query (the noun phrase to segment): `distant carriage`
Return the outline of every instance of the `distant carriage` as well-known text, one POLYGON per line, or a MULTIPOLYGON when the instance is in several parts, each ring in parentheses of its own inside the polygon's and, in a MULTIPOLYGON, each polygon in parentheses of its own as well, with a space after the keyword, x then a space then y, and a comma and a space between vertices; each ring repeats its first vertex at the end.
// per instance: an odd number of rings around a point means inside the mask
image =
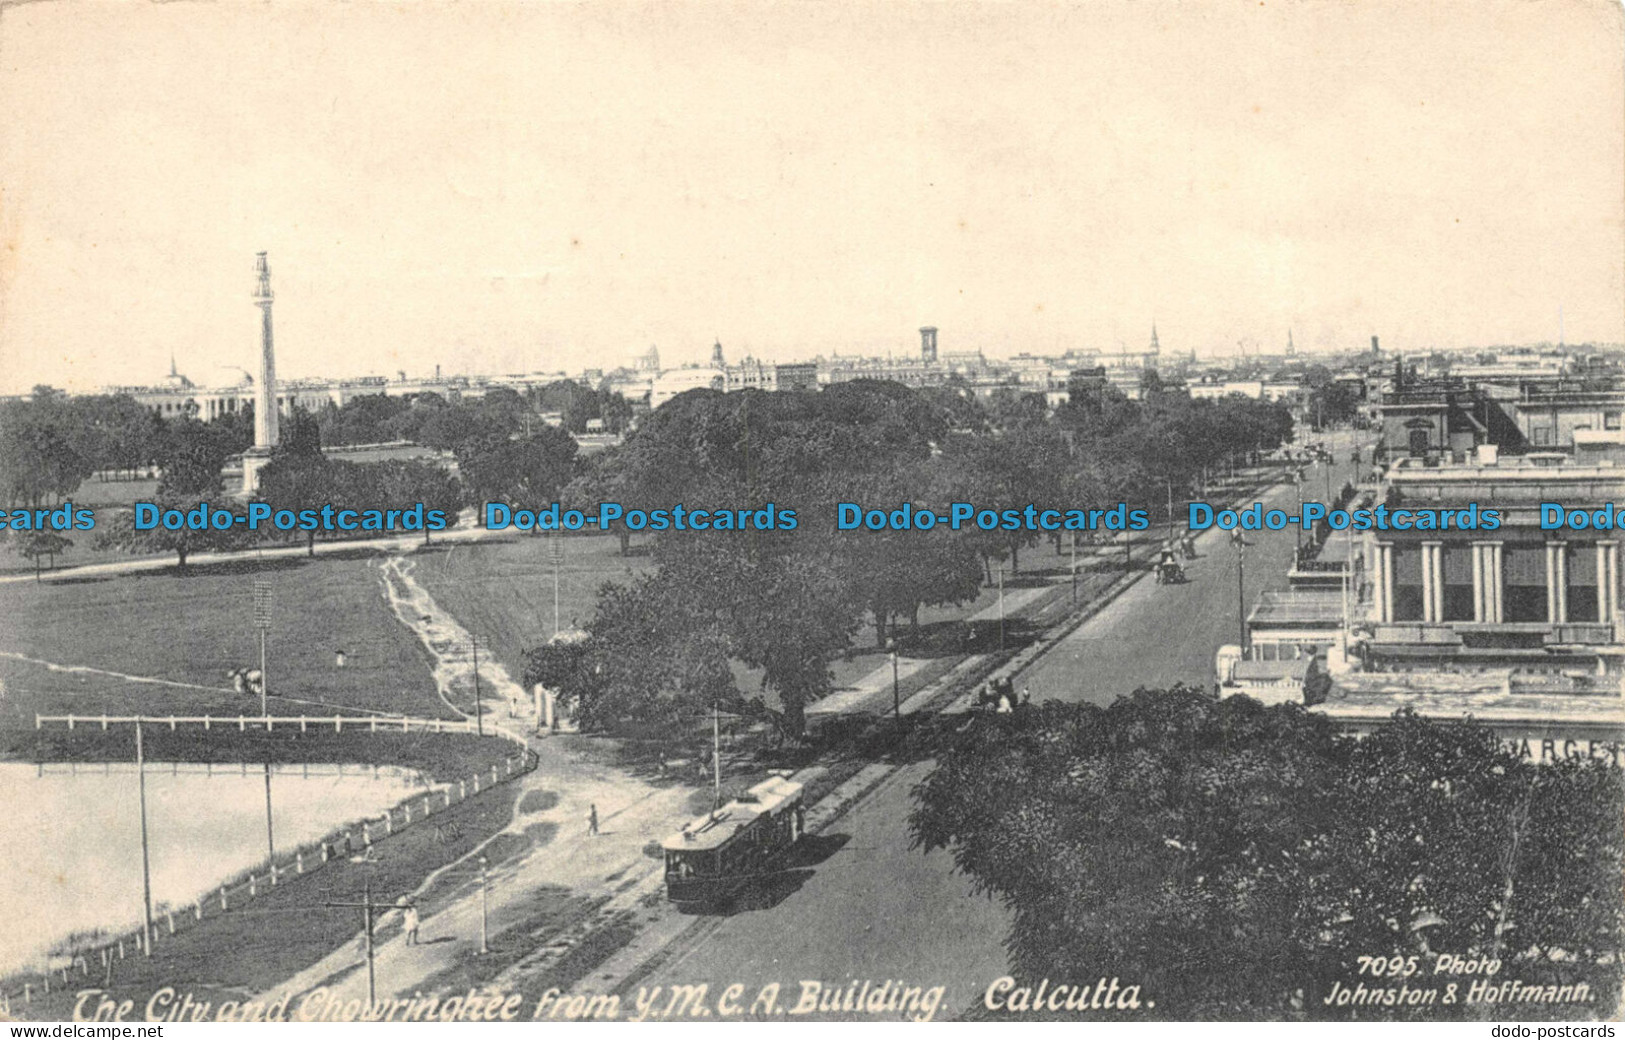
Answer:
POLYGON ((662 842, 668 900, 676 903, 700 906, 716 904, 774 869, 774 863, 804 837, 805 819, 802 785, 777 776, 751 788, 746 795, 693 822, 662 842))

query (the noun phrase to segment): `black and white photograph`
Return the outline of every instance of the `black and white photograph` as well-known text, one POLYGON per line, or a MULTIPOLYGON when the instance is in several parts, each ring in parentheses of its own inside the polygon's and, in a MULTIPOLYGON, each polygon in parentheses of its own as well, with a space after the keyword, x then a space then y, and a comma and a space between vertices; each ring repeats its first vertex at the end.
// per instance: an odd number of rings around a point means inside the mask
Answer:
POLYGON ((1625 16, 1619 0, 603 0, 0 1, 0 951, 0 1015, 14 1035, 152 1037, 199 1023, 643 1023, 1086 1023, 1169 1032, 1173 1023, 1472 1024, 1478 1036, 1613 1037, 1625 972, 1625 16))

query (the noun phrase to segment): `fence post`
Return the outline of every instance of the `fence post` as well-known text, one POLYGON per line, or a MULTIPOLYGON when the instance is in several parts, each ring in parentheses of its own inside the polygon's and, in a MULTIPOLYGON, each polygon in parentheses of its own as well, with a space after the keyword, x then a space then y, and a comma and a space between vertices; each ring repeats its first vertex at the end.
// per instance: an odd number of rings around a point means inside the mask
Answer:
POLYGON ((273 887, 278 884, 278 876, 279 872, 276 864, 273 859, 270 865, 270 882, 273 887))
POLYGON ((372 841, 370 833, 370 825, 365 821, 363 821, 363 828, 362 832, 364 845, 370 848, 372 841))
POLYGON ((386 812, 384 818, 386 826, 386 835, 393 835, 393 816, 392 812, 386 812))
POLYGON ((335 716, 335 733, 342 733, 342 716, 335 716))
POLYGON ((101 728, 105 731, 108 725, 108 719, 107 715, 103 714, 100 718, 101 724, 101 728))
POLYGON ((473 792, 477 795, 480 791, 480 779, 479 774, 476 773, 473 777, 473 792))
POLYGON ((249 896, 253 897, 257 896, 257 888, 256 879, 252 872, 251 872, 248 879, 249 885, 249 896))
POLYGON ((176 729, 176 716, 171 715, 169 719, 171 732, 172 731, 173 733, 176 729))
POLYGON ((376 717, 373 717, 370 721, 370 730, 373 734, 377 732, 377 723, 378 721, 376 717))
POLYGON ((497 768, 494 764, 492 767, 492 784, 494 785, 499 782, 498 772, 497 768))
POLYGON ((239 728, 240 732, 246 732, 246 727, 245 720, 243 716, 239 715, 238 719, 239 723, 239 728))
POLYGON ((208 715, 204 715, 204 728, 206 731, 211 729, 212 720, 212 716, 208 715))
POLYGON ((221 886, 219 894, 220 894, 221 910, 225 911, 229 909, 227 889, 223 886, 221 886))
POLYGON ((322 862, 324 863, 328 862, 331 855, 331 846, 324 840, 322 844, 322 862))
POLYGON ((295 860, 296 872, 301 875, 304 871, 302 855, 302 850, 297 850, 295 860))
MULTIPOLYGON (((467 795, 467 786, 465 780, 459 780, 459 789, 458 800, 461 801, 466 799, 467 795)), ((449 791, 448 793, 448 800, 449 798, 449 791)))
POLYGON ((195 919, 201 921, 203 917, 204 910, 201 898, 194 906, 195 919))
POLYGON ((301 715, 299 720, 301 733, 307 732, 307 720, 305 716, 301 715))
POLYGON ((166 911, 166 919, 169 935, 175 935, 175 923, 174 916, 172 911, 166 911))
POLYGON ((125 948, 123 939, 121 938, 118 942, 117 947, 119 959, 125 959, 125 948))
POLYGON ((429 816, 432 812, 432 808, 429 796, 425 796, 423 804, 424 806, 424 813, 425 817, 429 816))

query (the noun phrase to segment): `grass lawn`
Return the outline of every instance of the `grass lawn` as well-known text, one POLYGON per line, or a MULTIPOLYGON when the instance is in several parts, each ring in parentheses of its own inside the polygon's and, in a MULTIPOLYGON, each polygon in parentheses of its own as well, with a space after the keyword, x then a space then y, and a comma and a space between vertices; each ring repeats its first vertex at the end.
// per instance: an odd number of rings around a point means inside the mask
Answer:
MULTIPOLYGON (((523 650, 544 644, 554 633, 554 571, 546 538, 518 535, 510 539, 489 539, 414 555, 415 575, 437 602, 479 639, 482 651, 495 657, 516 681, 523 679, 523 650)), ((607 581, 629 583, 654 567, 646 553, 620 557, 618 539, 613 536, 566 536, 559 571, 559 624, 565 631, 584 624, 593 616, 600 587, 607 581)))
POLYGON ((253 624, 253 583, 256 575, 270 580, 274 596, 268 640, 268 668, 273 712, 298 715, 369 710, 453 718, 437 697, 425 650, 387 607, 371 552, 352 555, 239 562, 191 569, 185 577, 167 570, 94 579, 0 585, 0 652, 67 666, 103 671, 65 671, 0 655, 0 727, 32 727, 34 713, 257 713, 259 700, 234 693, 225 674, 234 667, 259 665, 259 639, 253 624), (147 677, 175 685, 134 682, 121 675, 147 677), (335 668, 334 651, 346 651, 346 668, 335 668))

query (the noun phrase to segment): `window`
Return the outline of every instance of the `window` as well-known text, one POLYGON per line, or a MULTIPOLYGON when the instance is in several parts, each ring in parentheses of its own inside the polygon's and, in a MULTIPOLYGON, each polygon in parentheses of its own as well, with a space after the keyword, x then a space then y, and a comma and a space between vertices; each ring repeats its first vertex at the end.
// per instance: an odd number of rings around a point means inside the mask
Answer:
POLYGON ((1621 430, 1621 413, 1604 413, 1603 418, 1603 428, 1606 430, 1621 430))
POLYGON ((1474 618, 1473 607, 1472 548, 1469 542, 1452 542, 1441 546, 1441 568, 1443 580, 1442 597, 1443 612, 1441 621, 1470 621, 1474 618))
POLYGON ((1597 554, 1595 545, 1590 543, 1569 543, 1565 549, 1566 605, 1568 621, 1598 621, 1598 587, 1597 554))
POLYGON ((1422 555, 1420 547, 1395 545, 1392 551, 1394 621, 1421 621, 1424 616, 1424 607, 1422 577, 1422 555))
POLYGON ((1430 440, 1429 430, 1425 428, 1411 429, 1408 434, 1409 450, 1412 455, 1422 455, 1427 452, 1430 440))
POLYGON ((1541 543, 1506 544, 1503 551, 1503 619, 1508 622, 1543 622, 1548 620, 1546 581, 1545 545, 1541 543))
POLYGON ((1547 427, 1538 427, 1532 430, 1532 443, 1538 447, 1548 447, 1553 445, 1553 432, 1551 428, 1547 427))

